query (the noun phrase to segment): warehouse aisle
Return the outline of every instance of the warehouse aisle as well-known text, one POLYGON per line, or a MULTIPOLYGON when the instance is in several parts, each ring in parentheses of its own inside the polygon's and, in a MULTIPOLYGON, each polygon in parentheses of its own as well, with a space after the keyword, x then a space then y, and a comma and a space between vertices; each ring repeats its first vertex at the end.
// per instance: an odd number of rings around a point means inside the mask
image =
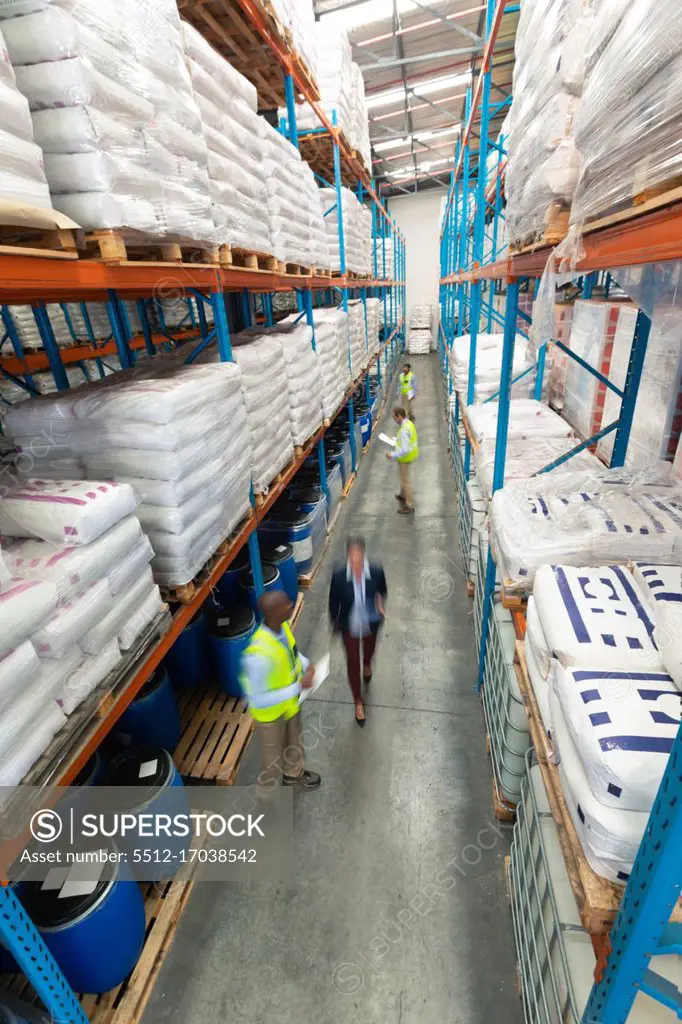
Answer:
MULTIPOLYGON (((333 646, 332 678, 306 708, 304 717, 320 736, 307 756, 309 766, 323 773, 322 789, 296 795, 296 842, 300 877, 280 886, 200 885, 195 889, 145 1015, 143 1024, 247 1021, 252 1024, 485 1024, 492 1019, 520 1022, 522 1009, 514 989, 512 934, 501 869, 509 838, 492 817, 490 771, 486 758, 482 711, 473 688, 476 670, 470 617, 460 566, 454 496, 436 356, 414 359, 419 388, 416 411, 422 452, 415 471, 417 513, 414 519, 396 515, 396 468, 385 459, 385 447, 375 440, 340 517, 325 563, 307 600, 296 632, 302 651, 316 658, 326 649, 328 633, 326 606, 331 567, 343 558, 346 534, 363 533, 371 557, 384 563, 389 589, 386 627, 368 696, 368 722, 363 731, 356 726, 339 641, 333 646)), ((258 770, 257 745, 252 744, 239 782, 253 782, 258 770)), ((391 429, 389 404, 383 429, 391 429)))

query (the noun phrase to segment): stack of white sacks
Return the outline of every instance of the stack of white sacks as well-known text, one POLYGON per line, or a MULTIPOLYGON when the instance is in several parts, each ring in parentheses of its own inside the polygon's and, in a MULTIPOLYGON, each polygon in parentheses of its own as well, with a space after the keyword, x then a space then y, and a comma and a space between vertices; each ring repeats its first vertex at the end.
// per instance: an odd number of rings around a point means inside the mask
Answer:
POLYGON ((238 338, 250 336, 256 340, 263 338, 277 341, 281 344, 288 389, 289 410, 291 435, 294 445, 304 445, 322 423, 321 380, 317 356, 312 345, 312 328, 304 322, 293 323, 293 317, 272 327, 250 329, 241 333, 238 338))
POLYGON ((411 307, 409 319, 408 348, 409 354, 428 354, 432 346, 433 308, 429 305, 424 304, 411 307))
POLYGON ((352 380, 356 379, 369 362, 370 354, 367 344, 367 336, 365 328, 365 321, 363 304, 361 300, 353 300, 348 303, 348 336, 350 356, 351 376, 352 380))
POLYGON ((49 209, 53 207, 44 171, 42 152, 34 141, 33 125, 27 100, 17 88, 15 74, 9 59, 3 36, 0 30, 0 194, 4 200, 49 209))
POLYGON ((584 76, 584 51, 588 36, 584 30, 588 19, 581 16, 581 4, 568 0, 527 0, 521 12, 515 43, 516 58, 506 174, 507 224, 511 241, 518 244, 542 235, 556 209, 569 207, 577 184, 580 164, 574 137, 574 119, 578 112, 584 76))
MULTIPOLYGON (((348 363, 348 316, 342 309, 314 309, 315 339, 315 352, 320 384, 320 395, 323 417, 330 420, 342 403, 350 378, 348 363)), ((294 323, 300 314, 295 314, 280 323, 280 327, 294 323)))
MULTIPOLYGON (((352 191, 345 187, 341 188, 342 221, 343 225, 346 270, 362 275, 370 273, 371 253, 371 214, 358 200, 352 191)), ((329 251, 330 269, 334 271, 341 271, 340 246, 338 227, 338 207, 336 189, 322 187, 321 191, 329 251)))
POLYGON ((215 240, 220 243, 270 255, 271 245, 265 167, 266 145, 262 134, 264 122, 257 112, 257 92, 254 86, 207 43, 192 25, 182 22, 182 32, 187 64, 201 117, 203 136, 206 145, 212 220, 215 226, 215 240))
MULTIPOLYGON (((95 340, 112 337, 112 329, 105 304, 97 302, 52 304, 45 304, 56 342, 59 347, 67 347, 78 344, 87 344, 90 339, 89 326, 95 340)), ((32 306, 22 305, 20 306, 5 306, 2 313, 5 329, 9 327, 8 316, 16 331, 18 339, 24 350, 43 350, 43 341, 38 328, 32 306)), ((124 306, 132 334, 139 334, 142 330, 135 302, 126 299, 124 306)))
POLYGON ((0 786, 14 786, 22 780, 78 705, 116 669, 123 656, 165 609, 149 565, 153 552, 135 513, 135 497, 130 486, 88 480, 49 483, 35 479, 0 499, 0 532, 3 548, 0 557, 0 702, 4 723, 0 739, 0 786))
POLYGON ((536 574, 533 595, 529 603, 525 648, 529 674, 545 729, 554 745, 566 804, 591 868, 611 881, 626 883, 647 825, 649 814, 681 722, 682 650, 681 634, 682 568, 676 566, 641 563, 632 572, 620 567, 594 567, 542 566, 536 574))
POLYGON ((357 151, 366 170, 370 173, 372 165, 368 114, 366 100, 363 74, 358 64, 353 61, 351 65, 352 87, 351 101, 352 107, 352 119, 349 142, 352 148, 357 151))
POLYGON ((377 298, 367 298, 366 302, 367 320, 368 350, 371 358, 378 352, 380 344, 379 335, 380 312, 381 308, 381 300, 377 298))
POLYGON ((251 447, 239 370, 233 363, 188 367, 173 362, 150 364, 68 392, 24 402, 8 414, 6 423, 19 449, 34 459, 37 477, 43 461, 54 465, 64 459, 65 473, 75 459, 88 477, 129 483, 139 503, 137 514, 154 550, 153 571, 158 584, 175 587, 189 582, 249 509, 251 447))
POLYGON ((201 128, 201 120, 184 59, 180 20, 175 0, 161 0, 152 7, 129 0, 64 0, 43 2, 2 0, 0 11, 4 36, 20 90, 30 102, 36 141, 44 152, 45 171, 55 207, 88 229, 128 227, 155 234, 203 241, 212 237, 206 147, 201 128))
MULTIPOLYGON (((350 142, 354 122, 353 79, 351 47, 347 34, 339 29, 323 22, 316 22, 315 27, 315 39, 317 55, 317 82, 321 96, 320 105, 331 123, 336 117, 336 124, 350 142)), ((296 107, 297 124, 300 131, 310 130, 320 127, 320 123, 314 111, 308 104, 296 107)), ((279 110, 280 117, 286 117, 286 110, 279 110)))
MULTIPOLYGON (((281 337, 247 330, 232 337, 233 357, 240 371, 240 378, 251 442, 249 456, 253 486, 256 493, 265 493, 275 477, 293 458, 294 452, 288 384, 281 337)), ((218 361, 218 353, 210 352, 201 357, 202 361, 218 361)))
POLYGON ((329 262, 327 234, 323 216, 322 199, 312 171, 301 158, 299 150, 281 133, 261 118, 265 149, 264 172, 267 183, 267 204, 273 255, 279 260, 306 266, 327 267, 329 262))
MULTIPOLYGON (((475 374, 475 402, 482 402, 499 392, 502 355, 503 334, 477 334, 477 348, 475 374)), ((466 396, 468 387, 470 344, 470 334, 455 338, 450 355, 450 367, 456 389, 466 396)), ((527 357, 525 340, 521 335, 517 335, 513 360, 512 379, 531 367, 527 357)), ((532 376, 528 375, 512 385, 511 398, 527 397, 532 376)))
POLYGON ((376 266, 376 274, 377 278, 387 280, 394 280, 394 274, 393 260, 394 250, 394 241, 390 238, 378 237, 374 239, 372 257, 371 271, 373 275, 376 266))
MULTIPOLYGON (((660 563, 682 564, 682 491, 669 463, 661 463, 646 471, 608 470, 594 460, 583 469, 575 466, 573 457, 565 466, 534 479, 506 479, 505 486, 494 494, 491 507, 491 525, 501 575, 509 585, 530 592, 538 568, 544 564, 578 565, 604 563, 626 564, 630 561, 645 560, 660 563)), ((528 441, 517 441, 514 445, 529 448, 528 441)))
POLYGON ((673 0, 656 3, 646 0, 633 4, 620 0, 612 3, 588 5, 586 16, 588 28, 583 52, 585 79, 582 102, 575 120, 575 137, 581 160, 581 173, 571 213, 571 221, 579 226, 586 220, 624 205, 630 206, 638 192, 676 179, 682 169, 682 151, 677 114, 679 106, 677 83, 682 65, 682 42, 679 36, 679 5, 673 0))
MULTIPOLYGON (((314 8, 312 0, 288 0, 288 22, 292 36, 293 49, 302 57, 314 81, 317 81, 318 73, 316 33, 316 26, 314 8)), ((279 0, 280 6, 283 0, 279 0)))

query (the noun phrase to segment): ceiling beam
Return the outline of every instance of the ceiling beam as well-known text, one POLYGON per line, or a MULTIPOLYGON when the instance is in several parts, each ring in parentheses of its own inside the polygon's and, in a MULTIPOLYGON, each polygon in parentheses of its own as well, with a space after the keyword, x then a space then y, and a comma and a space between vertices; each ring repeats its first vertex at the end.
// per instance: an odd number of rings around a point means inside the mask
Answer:
MULTIPOLYGON (((438 51, 404 58, 396 60, 392 59, 379 61, 372 64, 360 64, 359 66, 363 73, 375 70, 383 70, 408 64, 421 63, 438 59, 445 59, 454 56, 465 54, 473 54, 482 50, 482 46, 477 45, 473 45, 469 47, 443 51, 438 51)), ((384 84, 381 89, 388 88, 384 84)))
POLYGON ((444 23, 449 30, 458 34, 464 35, 477 44, 482 46, 484 40, 476 33, 434 10, 419 0, 411 0, 415 5, 426 13, 430 14, 438 21, 444 23))
MULTIPOLYGON (((402 27, 399 33, 401 35, 406 35, 423 30, 437 24, 440 16, 430 18, 429 20, 402 27)), ((352 42, 352 45, 360 49, 367 47, 375 43, 391 39, 392 32, 386 32, 370 38, 364 41, 352 42)), ((479 12, 485 9, 484 5, 449 14, 444 16, 448 22, 479 12)))
MULTIPOLYGON (((436 76, 440 73, 445 74, 450 74, 461 69, 467 70, 471 70, 471 60, 466 60, 457 62, 453 64, 446 64, 429 72, 430 75, 436 76)), ((366 94, 368 98, 377 93, 387 91, 394 87, 398 87, 403 83, 399 77, 388 82, 384 82, 375 86, 374 90, 367 89, 366 94)), ((505 64, 513 65, 514 61, 514 52, 513 47, 503 51, 496 51, 495 57, 511 54, 511 60, 507 62, 494 61, 493 68, 505 66, 505 64)))

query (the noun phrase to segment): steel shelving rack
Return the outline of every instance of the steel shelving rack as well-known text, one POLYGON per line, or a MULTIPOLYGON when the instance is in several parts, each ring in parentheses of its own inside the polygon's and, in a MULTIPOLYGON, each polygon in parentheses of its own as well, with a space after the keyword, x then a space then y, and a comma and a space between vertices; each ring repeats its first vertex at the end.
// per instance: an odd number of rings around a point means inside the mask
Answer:
MULTIPOLYGON (((49 369, 59 390, 69 386, 65 368, 116 355, 124 368, 134 365, 137 353, 144 350, 151 356, 162 347, 198 339, 201 349, 215 343, 223 362, 232 360, 228 312, 230 295, 240 297, 241 322, 248 326, 254 319, 273 324, 273 295, 279 292, 295 292, 298 307, 312 328, 315 346, 314 307, 339 303, 346 311, 352 294, 363 302, 367 332, 366 297, 380 297, 385 322, 379 351, 349 387, 339 411, 348 414, 354 473, 361 454, 355 448, 353 394, 376 363, 378 380, 388 387, 404 344, 405 296, 405 239, 378 196, 373 182, 341 133, 318 105, 319 93, 306 68, 273 21, 271 13, 256 0, 237 0, 229 6, 232 22, 261 56, 253 77, 257 87, 265 81, 263 66, 267 62, 268 97, 279 98, 278 88, 272 84, 277 74, 288 110, 288 135, 293 144, 299 145, 294 106, 297 95, 313 106, 323 126, 320 137, 333 162, 333 181, 340 212, 342 183, 351 183, 360 201, 371 203, 373 235, 393 246, 394 279, 386 280, 386 265, 378 267, 375 250, 373 278, 355 278, 346 272, 342 216, 338 216, 342 272, 336 276, 300 275, 201 264, 143 263, 110 264, 97 261, 0 253, 0 303, 3 321, 0 331, 0 374, 34 394, 31 375, 49 369), (95 339, 87 312, 83 312, 90 343, 59 348, 46 308, 47 304, 104 302, 111 331, 106 339, 95 339), (175 329, 153 329, 149 317, 151 302, 169 295, 185 297, 188 317, 175 329), (31 305, 42 343, 42 351, 25 353, 6 307, 10 305, 31 305), (143 330, 134 334, 123 302, 134 299, 143 330)), ((325 485, 324 423, 293 460, 267 495, 233 535, 190 601, 175 612, 168 631, 148 649, 123 690, 114 695, 105 712, 94 717, 67 757, 50 768, 50 784, 67 785, 72 782, 210 594, 212 589, 244 545, 248 546, 256 591, 262 593, 263 579, 256 531, 259 523, 307 459, 316 450, 325 485)), ((0 886, 0 941, 9 949, 51 1017, 63 1024, 85 1024, 88 1016, 9 886, 0 886)), ((208 10, 210 3, 187 3, 182 13, 234 64, 235 36, 224 31, 208 10)), ((324 170, 313 153, 309 161, 320 180, 324 170)), ((248 60, 242 70, 251 73, 248 60)))
MULTIPOLYGON (((444 383, 455 426, 460 422, 462 406, 474 400, 477 337, 483 313, 489 324, 502 322, 503 336, 498 419, 494 468, 493 491, 502 488, 504 480, 514 346, 518 332, 520 288, 532 288, 546 267, 551 250, 545 246, 519 254, 498 251, 495 240, 504 212, 502 197, 505 160, 504 146, 489 137, 490 73, 497 34, 505 8, 505 0, 486 0, 486 43, 482 66, 475 89, 470 88, 466 106, 467 123, 458 144, 441 229, 441 324, 439 344, 444 383), (466 395, 454 392, 448 357, 456 336, 470 333, 470 361, 466 395), (472 174, 470 151, 473 115, 480 104, 481 118, 477 175, 472 174), (486 180, 486 159, 491 147, 498 147, 499 161, 491 182, 486 180), (497 287, 505 287, 505 313, 503 319, 490 308, 497 287), (483 259, 486 231, 492 240, 492 260, 483 259)), ((606 944, 601 949, 596 979, 583 1016, 584 1023, 619 1024, 625 1021, 640 989, 669 1009, 682 1020, 682 992, 648 967, 652 955, 682 954, 682 925, 669 923, 682 886, 682 725, 674 744, 639 853, 606 944)), ((588 231, 582 238, 582 254, 574 269, 582 278, 582 295, 589 298, 598 274, 603 274, 606 297, 610 282, 609 268, 643 266, 653 278, 659 271, 654 264, 682 260, 682 203, 676 201, 663 208, 588 231)), ((579 360, 581 367, 597 376, 621 397, 620 416, 596 435, 583 440, 570 454, 543 470, 548 471, 609 432, 616 432, 611 466, 624 465, 651 324, 641 309, 638 315, 623 391, 606 382, 596 369, 579 360)), ((479 677, 484 665, 495 578, 495 564, 491 544, 486 569, 479 677)), ((535 376, 535 397, 541 397, 547 339, 539 348, 535 376)), ((465 443, 466 476, 469 470, 470 445, 468 437, 465 443)))

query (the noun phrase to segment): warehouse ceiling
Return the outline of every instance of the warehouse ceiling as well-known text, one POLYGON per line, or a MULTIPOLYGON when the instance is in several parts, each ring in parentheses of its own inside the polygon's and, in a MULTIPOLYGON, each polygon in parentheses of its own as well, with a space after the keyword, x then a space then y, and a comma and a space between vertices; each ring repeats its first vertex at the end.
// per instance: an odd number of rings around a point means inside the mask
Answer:
MULTIPOLYGON (((447 187, 458 132, 465 117, 465 93, 472 76, 477 76, 483 54, 485 6, 475 0, 442 0, 436 3, 425 0, 315 0, 316 16, 348 31, 354 59, 363 70, 369 111, 374 177, 384 193, 390 195, 447 187)), ((509 12, 503 18, 494 52, 491 101, 494 106, 511 93, 514 54, 513 50, 519 4, 508 1, 509 12)), ((476 115, 472 145, 472 168, 476 167, 479 111, 476 115)), ((492 134, 496 136, 509 106, 503 108, 492 120, 492 134)))

